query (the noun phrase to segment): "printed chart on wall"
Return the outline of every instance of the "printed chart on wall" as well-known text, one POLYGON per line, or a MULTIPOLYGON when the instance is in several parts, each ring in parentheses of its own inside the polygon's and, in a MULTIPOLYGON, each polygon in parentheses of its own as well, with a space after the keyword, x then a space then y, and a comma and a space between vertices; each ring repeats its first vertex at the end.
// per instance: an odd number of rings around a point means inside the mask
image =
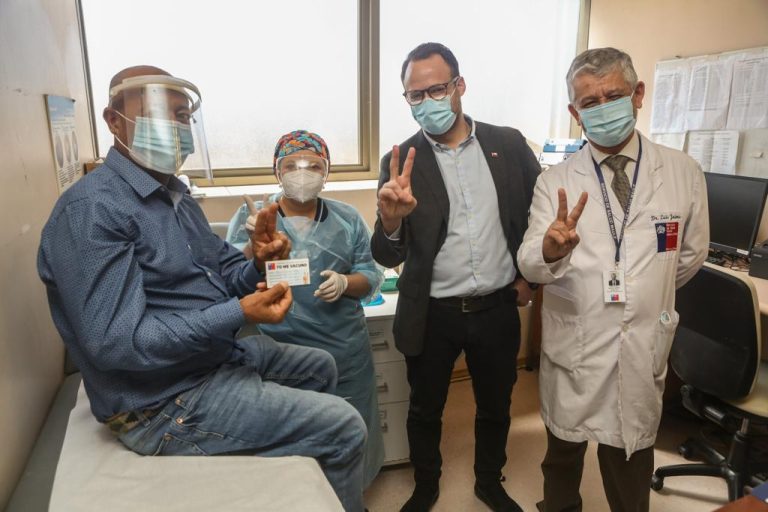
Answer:
POLYGON ((742 171, 761 175, 768 166, 764 144, 765 135, 768 130, 768 48, 755 48, 746 50, 657 62, 655 74, 651 126, 651 137, 655 142, 685 151, 699 163, 704 171, 732 174, 742 171))
POLYGON ((51 95, 45 95, 51 141, 58 189, 60 195, 82 176, 82 167, 80 161, 77 137, 76 138, 74 99, 51 95))

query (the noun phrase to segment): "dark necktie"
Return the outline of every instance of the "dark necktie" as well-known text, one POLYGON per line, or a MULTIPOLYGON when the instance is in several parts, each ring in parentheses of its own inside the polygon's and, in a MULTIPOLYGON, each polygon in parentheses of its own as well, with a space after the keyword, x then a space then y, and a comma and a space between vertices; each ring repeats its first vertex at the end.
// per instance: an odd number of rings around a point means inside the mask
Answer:
POLYGON ((630 192, 630 183, 627 175, 624 169, 630 158, 624 155, 617 154, 604 159, 604 163, 613 170, 614 176, 611 184, 611 188, 615 193, 624 212, 626 213, 630 192))

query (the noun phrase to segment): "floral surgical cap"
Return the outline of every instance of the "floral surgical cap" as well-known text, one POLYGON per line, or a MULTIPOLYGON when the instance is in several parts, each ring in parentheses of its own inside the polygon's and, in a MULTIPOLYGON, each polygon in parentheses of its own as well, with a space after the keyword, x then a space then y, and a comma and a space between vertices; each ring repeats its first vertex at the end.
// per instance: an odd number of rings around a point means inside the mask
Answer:
POLYGON ((282 136, 279 140, 275 148, 273 163, 273 169, 276 169, 277 160, 281 158, 302 150, 309 150, 326 159, 330 162, 330 156, 327 144, 319 135, 305 130, 296 130, 282 136))

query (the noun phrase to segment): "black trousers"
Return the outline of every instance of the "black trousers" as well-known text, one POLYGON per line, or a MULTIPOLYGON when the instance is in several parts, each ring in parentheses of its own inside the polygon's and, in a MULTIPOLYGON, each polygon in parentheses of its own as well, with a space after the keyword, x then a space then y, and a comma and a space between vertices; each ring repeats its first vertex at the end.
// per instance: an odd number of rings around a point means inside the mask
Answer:
POLYGON ((487 310, 463 314, 459 307, 444 304, 434 298, 430 301, 424 347, 418 356, 406 357, 408 381, 411 387, 407 427, 411 461, 414 467, 415 482, 437 487, 441 471, 442 458, 440 452, 442 416, 454 363, 463 349, 472 382, 476 405, 475 428, 475 454, 474 471, 478 481, 498 480, 506 460, 506 444, 510 421, 511 392, 516 379, 516 362, 520 344, 520 319, 513 297, 487 310))
MULTIPOLYGON (((612 512, 649 512, 650 482, 654 467, 654 455, 653 446, 634 452, 627 462, 625 450, 602 444, 598 444, 598 458, 605 494, 612 512)), ((582 503, 579 491, 583 470, 584 458, 588 442, 570 442, 558 438, 547 428, 548 449, 545 458, 541 466, 544 477, 544 500, 538 508, 544 512, 582 512, 582 503)))

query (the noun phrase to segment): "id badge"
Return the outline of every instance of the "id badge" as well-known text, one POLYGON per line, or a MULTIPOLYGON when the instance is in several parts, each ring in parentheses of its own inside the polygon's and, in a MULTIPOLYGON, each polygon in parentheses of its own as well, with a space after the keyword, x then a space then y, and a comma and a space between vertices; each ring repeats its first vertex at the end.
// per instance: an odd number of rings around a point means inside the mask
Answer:
POLYGON ((625 281, 624 270, 614 269, 603 272, 604 303, 622 303, 626 301, 625 281))
POLYGON ((283 281, 287 282, 289 286, 301 286, 310 284, 310 275, 309 262, 308 258, 298 258, 300 259, 279 260, 265 262, 267 287, 270 288, 279 282, 283 281))

